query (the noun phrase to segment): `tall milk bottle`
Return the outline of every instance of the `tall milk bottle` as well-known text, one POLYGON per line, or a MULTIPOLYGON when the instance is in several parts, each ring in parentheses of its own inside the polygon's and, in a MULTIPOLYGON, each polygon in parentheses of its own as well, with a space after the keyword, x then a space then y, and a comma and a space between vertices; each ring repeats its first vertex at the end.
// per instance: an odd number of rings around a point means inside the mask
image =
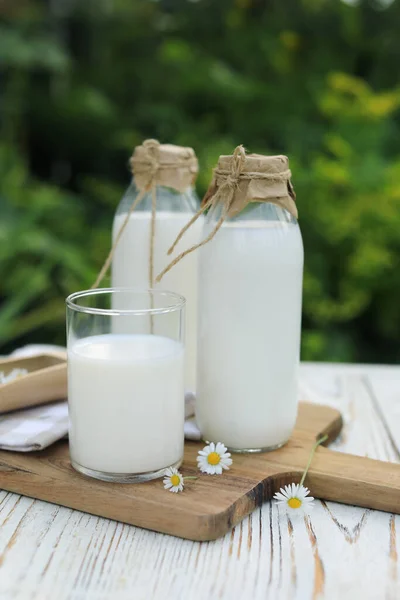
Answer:
MULTIPOLYGON (((167 252, 179 232, 198 209, 199 202, 193 187, 198 171, 197 160, 193 149, 165 144, 160 144, 154 140, 147 140, 140 146, 136 147, 131 160, 133 179, 117 210, 113 225, 113 244, 117 242, 112 261, 112 287, 137 287, 145 289, 153 287, 178 293, 186 298, 185 390, 194 392, 196 387, 197 307, 197 276, 198 256, 194 253, 170 271, 160 284, 154 283, 154 276, 162 270, 175 254, 168 256, 167 252), (138 203, 131 211, 134 202, 138 203)), ((196 244, 199 240, 202 229, 202 222, 198 221, 186 232, 184 240, 190 244, 196 244)), ((127 333, 118 329, 117 318, 114 328, 114 333, 127 333)), ((155 334, 166 334, 154 330, 155 334)))
POLYGON ((221 156, 214 172, 214 179, 203 202, 204 209, 209 208, 203 236, 204 243, 199 250, 199 307, 196 418, 203 437, 206 441, 222 442, 232 451, 266 451, 279 447, 289 439, 296 421, 298 400, 298 371, 300 347, 303 264, 303 247, 287 156, 246 155, 240 145, 231 156, 221 156))

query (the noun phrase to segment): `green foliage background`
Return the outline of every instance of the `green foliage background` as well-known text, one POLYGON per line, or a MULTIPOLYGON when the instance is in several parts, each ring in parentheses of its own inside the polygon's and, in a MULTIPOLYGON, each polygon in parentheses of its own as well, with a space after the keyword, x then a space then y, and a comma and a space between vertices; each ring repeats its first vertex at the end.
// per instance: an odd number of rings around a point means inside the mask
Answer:
POLYGON ((346 3, 339 0, 85 0, 35 0, 16 2, 3 0, 0 9, 0 352, 28 342, 64 343, 64 296, 91 284, 108 249, 112 216, 129 178, 127 160, 134 146, 147 136, 194 147, 201 162, 198 192, 205 192, 217 156, 242 142, 250 151, 289 154, 306 252, 302 359, 383 362, 397 362, 400 357, 400 79, 400 6, 399 1, 346 3))

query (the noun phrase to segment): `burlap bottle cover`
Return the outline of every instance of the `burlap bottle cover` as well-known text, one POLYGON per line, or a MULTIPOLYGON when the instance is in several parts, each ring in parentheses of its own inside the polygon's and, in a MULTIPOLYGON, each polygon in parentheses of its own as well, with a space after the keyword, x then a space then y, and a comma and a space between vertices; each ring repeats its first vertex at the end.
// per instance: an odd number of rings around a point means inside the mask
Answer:
POLYGON ((139 193, 133 202, 119 231, 108 255, 91 289, 95 289, 99 286, 111 263, 117 246, 133 212, 143 199, 147 193, 151 192, 152 200, 152 210, 150 236, 149 271, 149 287, 153 287, 154 279, 154 247, 157 201, 156 189, 158 185, 172 188, 178 192, 183 193, 195 182, 198 172, 198 162, 193 149, 189 147, 184 147, 167 144, 161 144, 156 140, 150 139, 144 141, 142 145, 136 147, 130 161, 132 173, 139 193))
POLYGON ((214 228, 204 240, 181 253, 156 277, 158 283, 166 273, 185 256, 212 240, 226 219, 239 214, 249 203, 260 202, 269 202, 287 210, 293 217, 297 218, 298 214, 295 202, 295 194, 291 181, 291 175, 288 158, 282 155, 276 156, 266 156, 255 154, 246 154, 241 144, 235 150, 233 154, 228 156, 220 156, 212 181, 204 198, 200 209, 181 231, 167 254, 171 254, 187 229, 197 220, 202 213, 218 204, 222 204, 221 215, 214 228))

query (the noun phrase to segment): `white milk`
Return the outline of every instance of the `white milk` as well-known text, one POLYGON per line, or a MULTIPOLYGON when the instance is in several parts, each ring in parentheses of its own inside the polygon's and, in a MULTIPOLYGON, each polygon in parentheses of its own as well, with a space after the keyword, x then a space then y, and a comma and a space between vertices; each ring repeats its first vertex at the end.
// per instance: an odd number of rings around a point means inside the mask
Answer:
POLYGON ((107 473, 125 473, 130 474, 151 472, 173 465, 182 459, 184 438, 184 352, 182 344, 167 338, 149 335, 127 335, 109 334, 84 338, 74 343, 68 351, 68 394, 70 417, 70 451, 72 460, 83 467, 107 473))
POLYGON ((270 448, 285 443, 290 436, 297 416, 297 381, 300 341, 303 256, 303 248, 300 230, 297 224, 262 221, 225 222, 213 241, 201 248, 199 304, 201 311, 199 317, 198 376, 196 417, 204 438, 211 441, 221 441, 232 449, 255 449, 270 448))
MULTIPOLYGON (((112 267, 112 287, 140 287, 145 289, 149 288, 149 248, 151 213, 142 211, 133 212, 117 247, 114 255, 112 267)), ((186 302, 185 389, 193 391, 196 389, 197 303, 197 253, 194 252, 183 260, 164 276, 160 284, 155 284, 155 288, 171 291, 186 297, 186 302)), ((160 273, 163 268, 183 249, 179 247, 172 256, 167 256, 167 251, 184 225, 191 219, 193 213, 157 211, 154 246, 154 276, 160 273)), ((199 218, 186 233, 183 239, 186 248, 199 242, 202 230, 203 219, 199 218)), ((115 218, 113 228, 113 241, 120 229, 125 218, 125 213, 115 218)))

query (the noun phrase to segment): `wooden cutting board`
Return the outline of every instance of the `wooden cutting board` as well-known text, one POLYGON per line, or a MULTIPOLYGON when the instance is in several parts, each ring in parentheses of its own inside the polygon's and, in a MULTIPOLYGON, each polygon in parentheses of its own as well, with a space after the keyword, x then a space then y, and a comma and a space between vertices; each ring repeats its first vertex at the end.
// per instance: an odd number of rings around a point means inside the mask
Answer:
MULTIPOLYGON (((282 486, 292 482, 299 482, 315 438, 328 434, 327 444, 338 436, 343 425, 340 412, 328 407, 301 403, 295 431, 289 443, 279 450, 262 454, 233 455, 232 469, 221 476, 202 475, 195 481, 187 482, 183 493, 175 494, 165 491, 161 480, 140 484, 113 484, 87 478, 75 472, 70 465, 67 442, 59 442, 45 451, 28 454, 0 451, 0 488, 104 517, 192 540, 211 540, 222 536, 258 506, 271 497, 282 486)), ((397 513, 400 513, 400 465, 335 452, 320 446, 314 457, 306 482, 314 497, 397 513)), ((196 456, 202 444, 188 441, 185 445, 185 457, 181 470, 185 476, 197 475, 196 456)))

